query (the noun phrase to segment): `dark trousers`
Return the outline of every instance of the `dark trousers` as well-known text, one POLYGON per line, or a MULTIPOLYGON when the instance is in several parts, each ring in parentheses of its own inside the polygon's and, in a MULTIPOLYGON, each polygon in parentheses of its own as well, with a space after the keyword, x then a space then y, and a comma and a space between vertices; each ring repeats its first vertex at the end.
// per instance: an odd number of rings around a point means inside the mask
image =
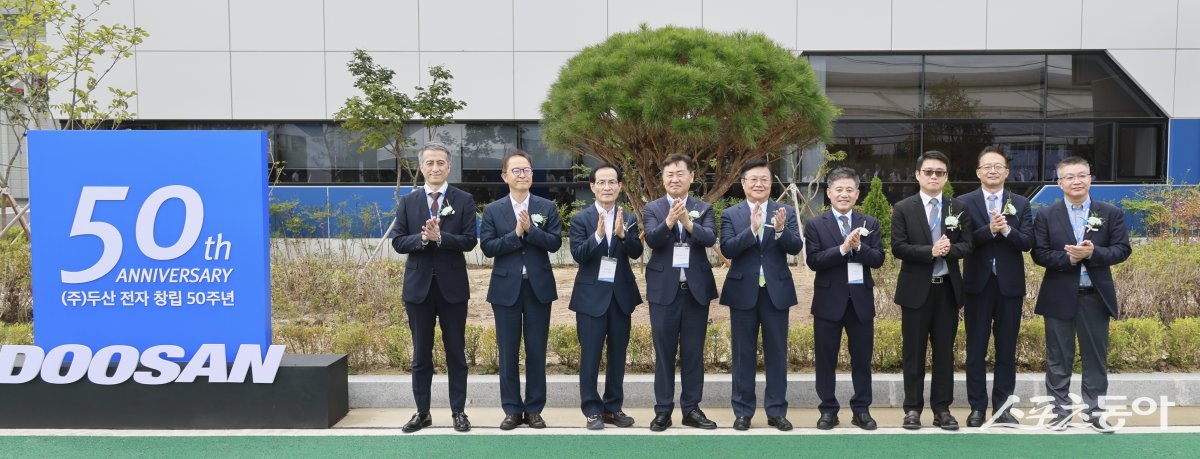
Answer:
POLYGON ((766 382, 764 407, 768 417, 785 416, 787 411, 786 390, 787 364, 786 359, 789 310, 776 308, 772 303, 765 287, 760 287, 755 308, 746 310, 731 308, 732 387, 731 402, 736 417, 753 417, 756 408, 755 387, 757 344, 760 327, 762 332, 763 355, 766 373, 766 382))
POLYGON ((871 364, 873 349, 873 318, 859 320, 852 304, 849 300, 842 320, 834 321, 814 317, 815 389, 821 401, 818 407, 821 413, 838 413, 840 406, 835 395, 836 380, 835 376, 843 329, 847 337, 851 364, 854 393, 850 400, 850 405, 853 413, 867 413, 872 400, 872 381, 871 364))
POLYGON ((680 406, 684 415, 698 408, 703 396, 704 370, 703 357, 709 313, 709 304, 699 304, 688 290, 680 288, 671 304, 650 304, 649 311, 656 359, 654 385, 656 403, 654 409, 657 414, 670 414, 674 407, 676 357, 678 354, 681 384, 680 406))
POLYGON ((467 302, 449 303, 445 301, 434 276, 426 301, 421 303, 405 303, 405 308, 413 341, 412 388, 418 412, 429 412, 431 385, 434 368, 432 357, 435 321, 440 325, 447 363, 449 388, 449 400, 453 412, 463 412, 465 403, 467 386, 467 366, 465 356, 465 326, 467 314, 467 302))
POLYGON ((995 275, 990 275, 983 291, 977 295, 968 295, 964 315, 966 338, 966 382, 968 401, 973 411, 986 411, 988 404, 986 376, 986 360, 990 335, 994 337, 994 374, 991 401, 993 410, 1000 409, 1015 389, 1016 363, 1016 345, 1022 311, 1022 298, 1001 296, 995 275))
POLYGON ((551 305, 538 302, 528 280, 523 280, 520 294, 515 304, 511 306, 493 305, 496 327, 496 335, 498 351, 500 391, 503 411, 507 414, 540 413, 546 404, 546 358, 551 305), (522 401, 520 388, 520 350, 523 336, 525 347, 526 393, 522 401))
POLYGON ((582 413, 586 416, 600 414, 604 412, 613 413, 622 411, 623 403, 623 382, 628 344, 630 339, 631 317, 622 312, 613 298, 606 313, 600 317, 594 317, 581 313, 576 313, 577 325, 577 333, 581 348, 580 371, 580 393, 582 413), (602 399, 597 389, 598 375, 602 352, 607 341, 607 364, 605 376, 605 391, 602 399))
POLYGON ((942 284, 931 284, 926 302, 919 308, 902 308, 902 362, 905 397, 903 403, 904 410, 921 412, 924 406, 924 382, 927 350, 932 346, 932 374, 929 401, 934 413, 948 412, 953 399, 953 376, 954 362, 953 347, 957 331, 958 311, 954 304, 954 294, 949 281, 942 284))
POLYGON ((1078 338, 1082 369, 1082 402, 1088 406, 1083 412, 1090 413, 1097 411, 1099 397, 1106 395, 1108 387, 1107 369, 1109 313, 1101 297, 1095 292, 1079 295, 1080 307, 1073 319, 1060 319, 1045 317, 1045 326, 1047 353, 1046 387, 1048 395, 1055 397, 1055 413, 1068 414, 1074 410, 1066 408, 1074 404, 1068 396, 1075 355, 1075 343, 1078 338))

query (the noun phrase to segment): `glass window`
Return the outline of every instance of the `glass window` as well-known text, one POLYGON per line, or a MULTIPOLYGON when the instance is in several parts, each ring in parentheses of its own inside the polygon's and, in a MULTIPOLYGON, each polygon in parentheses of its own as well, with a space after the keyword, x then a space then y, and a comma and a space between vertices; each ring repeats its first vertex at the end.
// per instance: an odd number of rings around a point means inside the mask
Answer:
POLYGON ((1137 179, 1154 178, 1160 176, 1160 170, 1163 162, 1159 155, 1161 151, 1160 144, 1163 138, 1161 125, 1139 125, 1122 123, 1117 130, 1117 169, 1118 177, 1122 179, 1137 179))
POLYGON ((914 118, 919 114, 920 96, 921 56, 901 56, 811 56, 810 62, 831 101, 843 110, 842 119, 914 118))
MULTIPOLYGON (((865 182, 869 182, 875 176, 886 182, 915 181, 913 164, 918 155, 919 137, 916 125, 909 123, 835 123, 833 140, 827 147, 830 152, 843 151, 847 153, 846 160, 837 164, 855 168, 865 182)), ((809 170, 805 172, 804 180, 810 180, 809 170)))
POLYGON ((1039 123, 992 123, 946 122, 926 124, 923 137, 925 150, 937 150, 947 154, 951 161, 950 174, 953 181, 978 181, 975 169, 979 152, 985 147, 993 145, 1002 148, 1010 157, 1010 181, 1023 181, 1034 180, 1033 176, 1037 168, 1037 160, 1042 149, 1042 137, 1043 125, 1039 123))
POLYGON ((1103 54, 1080 54, 1076 55, 1048 55, 1047 86, 1047 118, 1099 118, 1122 117, 1162 117, 1158 110, 1103 54))
POLYGON ((517 149, 517 126, 510 124, 466 124, 464 128, 464 134, 462 138, 462 169, 490 169, 496 171, 500 171, 502 159, 509 153, 517 149))
POLYGON ((1046 144, 1043 165, 1043 181, 1052 182, 1057 181, 1056 164, 1066 156, 1079 156, 1090 161, 1092 174, 1096 176, 1096 181, 1112 181, 1111 168, 1113 122, 1081 122, 1079 123, 1046 123, 1046 144))
POLYGON ((549 170, 554 169, 571 169, 575 155, 565 151, 552 149, 542 141, 542 129, 538 123, 524 123, 517 126, 519 135, 519 148, 529 154, 533 160, 535 169, 549 170))
POLYGON ((1042 118, 1042 84, 1045 55, 932 55, 926 57, 926 71, 924 113, 924 118, 1042 118))

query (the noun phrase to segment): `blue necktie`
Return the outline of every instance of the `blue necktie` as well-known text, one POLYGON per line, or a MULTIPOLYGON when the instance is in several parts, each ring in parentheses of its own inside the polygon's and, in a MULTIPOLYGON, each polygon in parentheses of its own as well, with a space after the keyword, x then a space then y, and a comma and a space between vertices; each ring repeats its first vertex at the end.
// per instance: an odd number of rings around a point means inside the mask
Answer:
MULTIPOLYGON (((1072 226, 1077 244, 1081 244, 1084 239, 1086 228, 1086 208, 1080 204, 1080 206, 1070 205, 1071 213, 1072 226)), ((1081 265, 1080 286, 1085 288, 1093 286, 1088 273, 1086 267, 1081 265)))
MULTIPOLYGON (((989 217, 997 210, 997 206, 998 196, 992 195, 987 198, 988 202, 989 217)), ((996 273, 996 262, 993 256, 992 263, 992 272, 994 276, 996 273)))

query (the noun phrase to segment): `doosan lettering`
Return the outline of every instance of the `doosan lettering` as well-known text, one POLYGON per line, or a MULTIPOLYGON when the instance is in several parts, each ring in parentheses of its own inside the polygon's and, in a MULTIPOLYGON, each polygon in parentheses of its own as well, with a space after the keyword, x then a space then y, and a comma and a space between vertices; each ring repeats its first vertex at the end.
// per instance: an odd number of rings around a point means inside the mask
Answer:
POLYGON ((167 359, 182 359, 185 355, 183 347, 172 345, 153 346, 140 353, 135 347, 123 345, 106 346, 95 352, 83 345, 67 344, 45 351, 41 347, 28 345, 8 345, 0 347, 0 384, 23 384, 31 381, 40 374, 43 381, 52 384, 72 384, 86 376, 93 384, 114 385, 123 383, 132 378, 137 384, 160 385, 173 382, 192 383, 199 377, 206 377, 210 383, 244 383, 248 374, 254 384, 273 383, 284 353, 285 345, 270 345, 264 357, 260 345, 244 344, 240 346, 231 366, 227 367, 225 344, 203 344, 184 366, 167 359), (16 375, 18 355, 24 358, 16 375), (73 356, 68 362, 67 354, 73 356), (145 368, 139 371, 139 364, 145 368))

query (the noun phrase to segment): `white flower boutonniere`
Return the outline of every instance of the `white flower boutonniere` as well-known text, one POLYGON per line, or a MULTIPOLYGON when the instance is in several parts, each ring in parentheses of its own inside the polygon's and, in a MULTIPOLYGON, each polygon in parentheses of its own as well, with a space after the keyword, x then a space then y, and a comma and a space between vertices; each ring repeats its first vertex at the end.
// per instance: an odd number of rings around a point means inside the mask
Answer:
POLYGON ((1090 232, 1098 230, 1104 223, 1104 219, 1100 217, 1094 211, 1087 220, 1086 230, 1090 232))
POLYGON ((697 210, 693 210, 688 213, 689 218, 696 219, 700 217, 700 212, 696 211, 697 210))
POLYGON ((856 229, 859 232, 860 236, 864 237, 868 236, 873 232, 866 228, 866 222, 864 221, 862 227, 856 229))
POLYGON ((439 216, 444 217, 455 214, 455 210, 448 204, 447 204, 441 209, 439 216))
POLYGON ((948 214, 945 218, 945 229, 948 231, 955 231, 959 230, 960 223, 960 219, 962 212, 960 212, 957 214, 953 214, 953 207, 951 202, 948 208, 948 214))
POLYGON ((1005 204, 1003 210, 1002 214, 1008 216, 1014 216, 1018 213, 1010 197, 1005 204))
POLYGON ((535 214, 531 216, 531 220, 534 225, 539 226, 544 223, 546 218, 541 214, 535 214))

